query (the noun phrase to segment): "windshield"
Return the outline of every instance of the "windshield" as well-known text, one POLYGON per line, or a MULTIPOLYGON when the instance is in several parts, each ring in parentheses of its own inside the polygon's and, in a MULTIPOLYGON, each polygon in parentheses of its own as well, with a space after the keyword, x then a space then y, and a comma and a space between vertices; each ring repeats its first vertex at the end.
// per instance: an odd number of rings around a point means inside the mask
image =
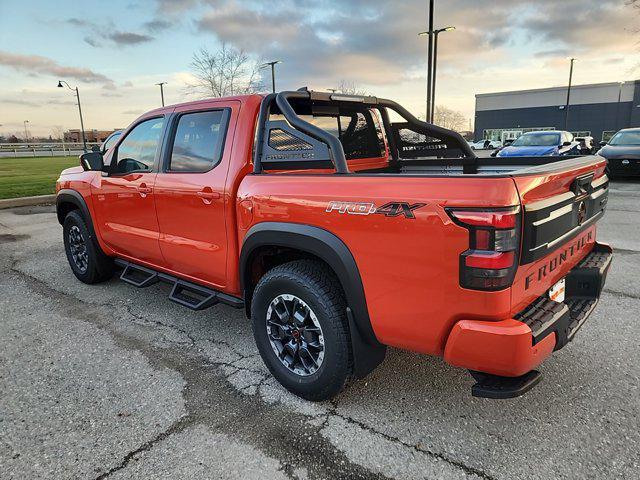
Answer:
POLYGON ((619 132, 610 140, 609 145, 640 145, 640 131, 625 131, 623 132, 619 132))
POLYGON ((515 141, 512 144, 512 146, 555 146, 560 144, 560 135, 555 133, 529 133, 521 136, 515 141))

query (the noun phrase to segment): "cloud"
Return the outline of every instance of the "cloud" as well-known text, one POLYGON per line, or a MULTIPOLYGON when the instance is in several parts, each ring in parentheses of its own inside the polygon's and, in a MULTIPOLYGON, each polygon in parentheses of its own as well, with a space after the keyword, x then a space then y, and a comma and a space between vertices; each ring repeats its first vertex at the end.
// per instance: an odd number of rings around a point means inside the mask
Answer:
POLYGON ((122 112, 122 114, 127 115, 139 115, 145 112, 142 110, 138 110, 132 109, 134 110, 127 110, 122 112))
POLYGON ((566 0, 562 2, 545 1, 544 8, 537 9, 523 17, 523 25, 535 41, 554 41, 570 46, 573 51, 586 51, 603 50, 612 45, 618 45, 625 32, 630 36, 637 26, 637 16, 623 1, 607 0, 566 0), (571 12, 570 18, 566 17, 566 12, 571 12))
POLYGON ((144 28, 148 31, 154 33, 158 33, 166 30, 172 27, 172 23, 166 20, 154 19, 143 24, 144 28))
POLYGON ((76 101, 68 100, 62 100, 53 99, 46 101, 47 104, 52 105, 77 105, 76 101))
POLYGON ((157 0, 157 10, 161 13, 170 14, 174 14, 181 13, 191 8, 198 3, 198 0, 157 0))
POLYGON ((94 37, 90 36, 86 36, 83 38, 84 42, 93 47, 97 47, 101 46, 100 42, 97 41, 94 37))
POLYGON ((117 31, 109 34, 108 33, 107 37, 119 46, 124 46, 135 45, 152 41, 154 37, 147 35, 130 32, 117 31))
POLYGON ((0 99, 0 103, 7 104, 24 106, 40 108, 38 107, 42 106, 38 103, 20 99, 0 99))
MULTIPOLYGON (((284 60, 283 64, 278 67, 283 76, 298 84, 307 83, 309 79, 322 83, 349 77, 357 82, 375 85, 399 83, 404 79, 424 76, 427 39, 416 34, 427 29, 427 14, 424 0, 407 0, 400 2, 353 0, 349 2, 334 0, 301 0, 297 2, 274 0, 268 5, 226 0, 204 9, 195 23, 198 31, 212 34, 221 41, 253 53, 260 58, 284 60)), ((529 0, 495 0, 483 3, 480 11, 476 0, 449 0, 436 6, 436 27, 455 25, 457 30, 441 35, 439 46, 439 68, 459 71, 473 65, 483 68, 488 64, 506 61, 516 63, 531 55, 538 58, 564 57, 568 52, 585 51, 598 52, 604 57, 626 40, 628 49, 635 48, 630 35, 625 38, 623 31, 638 18, 624 4, 623 0, 537 0, 534 5, 529 0), (531 54, 540 48, 543 43, 547 50, 531 54), (621 25, 622 29, 606 27, 602 25, 621 25)))
POLYGON ((108 85, 113 83, 109 77, 86 68, 74 67, 61 65, 57 62, 47 57, 36 55, 27 55, 15 54, 0 50, 0 64, 18 71, 30 74, 42 74, 54 76, 63 79, 73 79, 88 83, 101 83, 108 85))
POLYGON ((92 22, 88 21, 84 19, 72 18, 66 19, 66 23, 78 27, 92 27, 96 25, 92 22))
MULTIPOLYGON (((358 0, 347 3, 334 0, 315 2, 305 1, 297 7, 289 3, 277 1, 268 8, 258 8, 254 4, 228 1, 204 13, 195 24, 199 31, 212 33, 220 40, 270 59, 279 59, 285 62, 279 67, 284 75, 299 84, 306 84, 311 77, 319 83, 334 82, 343 78, 352 78, 358 82, 376 85, 401 81, 410 71, 418 69, 422 72, 426 61, 426 38, 417 36, 418 32, 425 30, 426 18, 424 2, 416 0, 401 2, 367 2, 358 0)), ((474 4, 467 4, 463 12, 454 5, 446 10, 446 17, 441 21, 443 25, 454 24, 459 31, 446 34, 446 41, 442 41, 439 51, 440 58, 462 65, 471 58, 480 57, 480 52, 498 49, 508 41, 510 28, 505 27, 504 10, 486 8, 482 16, 481 29, 477 18, 469 13, 474 4)), ((459 0, 451 3, 462 4, 466 3, 459 0)), ((507 4, 505 0, 495 2, 507 4)))
POLYGON ((560 57, 568 57, 571 53, 570 49, 566 48, 559 48, 557 49, 547 50, 534 53, 534 58, 560 57))
MULTIPOLYGON (((106 40, 117 46, 131 46, 149 42, 155 39, 153 36, 134 32, 117 30, 113 20, 106 20, 102 25, 88 20, 73 18, 67 18, 66 23, 78 28, 83 29, 86 33, 83 39, 85 43, 93 47, 99 47, 103 46, 99 39, 106 40)), ((154 20, 145 23, 144 28, 150 32, 158 32, 169 27, 169 23, 162 20, 154 20)))

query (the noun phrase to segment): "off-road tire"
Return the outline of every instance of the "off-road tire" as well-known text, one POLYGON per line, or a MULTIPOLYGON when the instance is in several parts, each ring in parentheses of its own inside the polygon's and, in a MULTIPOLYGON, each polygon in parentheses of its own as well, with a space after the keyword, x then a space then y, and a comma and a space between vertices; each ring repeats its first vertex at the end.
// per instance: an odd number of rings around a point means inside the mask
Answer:
POLYGON ((353 367, 353 357, 346 313, 346 303, 340 283, 333 272, 323 263, 311 260, 297 260, 275 267, 267 272, 259 281, 253 294, 251 311, 254 337, 261 357, 271 373, 287 390, 304 399, 312 401, 323 401, 333 397, 341 391, 352 377, 353 367), (307 304, 319 322, 324 340, 324 357, 316 372, 303 376, 295 373, 284 365, 272 347, 267 329, 267 312, 270 304, 280 295, 293 295, 307 304))
POLYGON ((104 254, 97 243, 97 241, 91 234, 82 215, 79 211, 75 210, 67 214, 64 221, 63 228, 63 237, 66 254, 71 268, 75 276, 84 283, 91 284, 98 283, 109 279, 113 275, 114 267, 113 259, 104 254), (80 266, 74 258, 74 254, 72 250, 72 235, 77 237, 78 233, 84 243, 86 254, 86 267, 80 266))

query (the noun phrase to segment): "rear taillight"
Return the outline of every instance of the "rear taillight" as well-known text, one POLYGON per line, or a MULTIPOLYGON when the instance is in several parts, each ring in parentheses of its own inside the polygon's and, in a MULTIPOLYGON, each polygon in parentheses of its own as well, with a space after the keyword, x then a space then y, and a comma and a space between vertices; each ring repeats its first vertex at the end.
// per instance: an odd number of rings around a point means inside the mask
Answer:
POLYGON ((465 288, 481 290, 500 290, 508 287, 512 284, 517 267, 520 238, 520 207, 513 207, 505 209, 469 209, 447 208, 447 212, 455 223, 469 230, 469 249, 460 254, 460 285, 465 288))

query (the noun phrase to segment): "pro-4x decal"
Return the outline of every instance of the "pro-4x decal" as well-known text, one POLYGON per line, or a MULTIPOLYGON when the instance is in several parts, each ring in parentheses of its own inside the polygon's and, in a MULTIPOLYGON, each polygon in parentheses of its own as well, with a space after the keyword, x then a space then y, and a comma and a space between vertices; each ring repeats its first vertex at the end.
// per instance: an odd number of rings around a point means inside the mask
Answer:
POLYGON ((403 215, 409 219, 415 219, 414 211, 426 205, 425 203, 416 203, 412 204, 405 202, 389 202, 377 208, 374 203, 366 202, 356 202, 330 201, 325 212, 331 212, 335 211, 342 214, 359 215, 381 214, 387 217, 397 217, 403 215))

